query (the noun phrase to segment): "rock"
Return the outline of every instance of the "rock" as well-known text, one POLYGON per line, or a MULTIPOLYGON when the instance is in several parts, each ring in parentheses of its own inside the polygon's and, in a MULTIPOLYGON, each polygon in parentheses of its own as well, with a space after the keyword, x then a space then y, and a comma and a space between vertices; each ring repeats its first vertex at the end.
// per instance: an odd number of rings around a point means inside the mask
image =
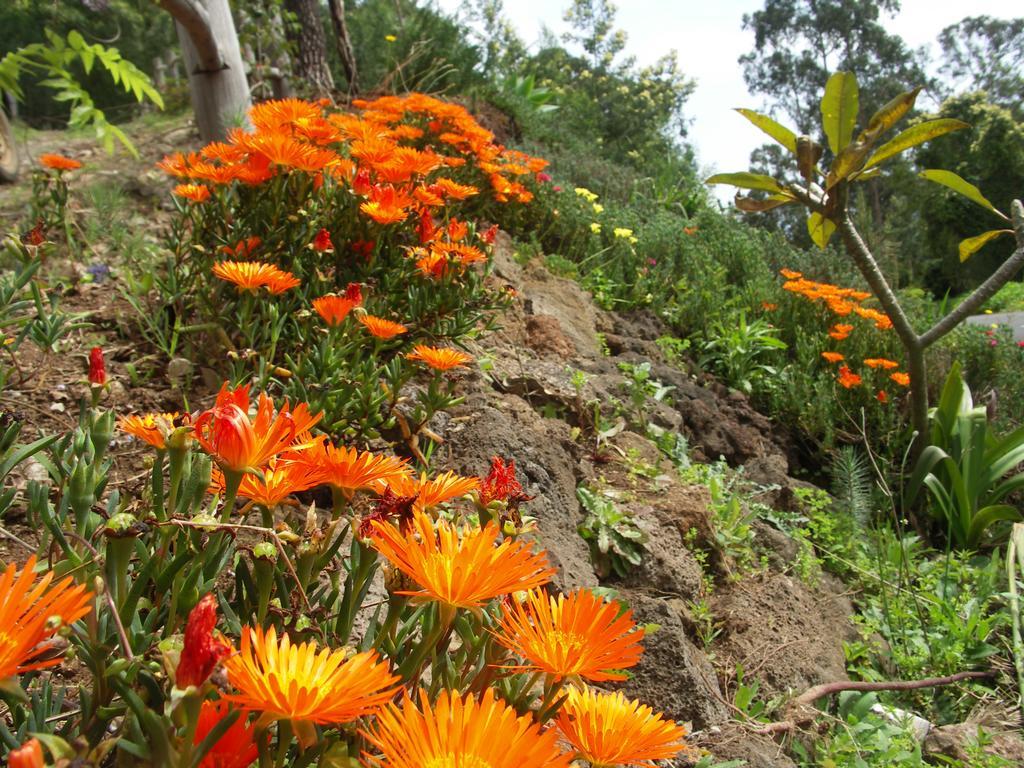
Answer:
POLYGON ((682 618, 680 601, 655 598, 638 591, 622 590, 620 596, 634 610, 634 619, 639 623, 657 623, 661 628, 644 638, 644 653, 638 666, 632 669, 633 677, 623 685, 624 692, 631 699, 636 698, 675 721, 690 724, 697 730, 728 721, 729 715, 714 670, 705 654, 689 640, 682 618))
POLYGON ((852 606, 828 577, 823 577, 819 588, 813 590, 798 580, 785 574, 774 573, 755 579, 722 585, 711 598, 711 610, 723 629, 716 642, 716 652, 726 670, 743 665, 745 676, 761 682, 761 697, 766 699, 783 694, 797 694, 814 685, 847 679, 843 642, 855 640, 858 634, 849 619, 853 614, 852 606))
POLYGON ((525 511, 537 519, 540 530, 538 539, 559 571, 554 584, 566 592, 576 587, 597 585, 586 542, 578 535, 577 528, 582 519, 575 491, 577 485, 575 449, 569 438, 569 426, 563 421, 542 418, 526 401, 513 395, 480 394, 471 395, 464 406, 452 413, 453 418, 444 434, 449 454, 447 465, 463 474, 486 474, 493 455, 514 460, 518 477, 526 492, 536 498, 526 504, 525 511))
POLYGON ((542 356, 547 356, 565 360, 572 358, 575 354, 576 348, 572 341, 563 333, 560 323, 556 317, 542 314, 528 317, 526 321, 527 338, 526 342, 528 347, 542 356))
POLYGON ((933 728, 925 739, 921 749, 926 757, 935 757, 942 756, 962 761, 969 761, 968 747, 978 743, 980 728, 988 745, 982 748, 985 754, 1000 757, 1007 761, 1009 765, 1024 766, 1024 739, 1019 732, 1015 732, 986 728, 976 723, 967 722, 933 728))
POLYGON ((709 750, 714 756, 714 763, 736 760, 743 760, 743 768, 796 768, 796 764, 785 754, 784 747, 767 736, 752 733, 740 723, 730 722, 717 729, 717 733, 709 734, 700 740, 702 745, 706 742, 709 750))

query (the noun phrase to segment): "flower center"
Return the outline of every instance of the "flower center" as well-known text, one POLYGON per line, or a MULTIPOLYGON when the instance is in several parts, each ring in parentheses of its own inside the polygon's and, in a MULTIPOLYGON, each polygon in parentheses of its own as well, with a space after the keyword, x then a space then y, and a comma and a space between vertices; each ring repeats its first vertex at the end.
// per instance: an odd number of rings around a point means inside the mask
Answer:
POLYGON ((579 634, 560 630, 553 630, 548 635, 549 641, 554 647, 567 654, 578 651, 584 646, 584 640, 579 634))
POLYGON ((426 762, 422 768, 491 768, 491 764, 478 756, 473 754, 457 754, 450 753, 445 755, 431 757, 426 762))

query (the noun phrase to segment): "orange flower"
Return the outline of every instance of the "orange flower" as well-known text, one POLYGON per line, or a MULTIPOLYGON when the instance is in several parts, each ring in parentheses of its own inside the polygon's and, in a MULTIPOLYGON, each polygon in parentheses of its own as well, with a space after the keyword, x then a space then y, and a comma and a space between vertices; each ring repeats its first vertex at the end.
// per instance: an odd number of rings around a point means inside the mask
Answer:
POLYGON ((186 199, 193 203, 201 203, 206 201, 210 198, 211 194, 210 188, 204 185, 198 184, 178 184, 174 190, 174 194, 178 196, 186 199))
POLYGON ((770 312, 774 311, 778 309, 778 304, 770 302, 765 301, 760 305, 764 311, 770 312))
POLYGON ((256 293, 260 287, 267 287, 270 293, 276 295, 299 285, 301 281, 289 272, 284 271, 271 264, 252 261, 226 261, 215 263, 212 269, 214 275, 222 279, 235 284, 240 291, 248 290, 256 293))
POLYGON ((330 327, 338 326, 344 321, 353 308, 362 304, 363 299, 360 284, 350 282, 343 296, 332 294, 313 300, 313 308, 330 327))
MULTIPOLYGON (((255 740, 256 724, 246 726, 245 712, 237 718, 207 751, 198 768, 247 768, 257 759, 259 750, 255 740)), ((198 746, 208 734, 233 711, 226 700, 205 700, 202 704, 194 737, 194 745, 198 746)))
POLYGON ((333 252, 334 247, 331 239, 330 232, 325 228, 321 228, 314 237, 312 244, 313 249, 321 253, 330 251, 333 252))
POLYGON ((399 678, 391 674, 374 650, 349 656, 345 650, 318 649, 315 641, 293 645, 287 634, 278 640, 276 628, 243 627, 240 652, 224 662, 228 680, 239 693, 225 696, 226 700, 245 709, 259 711, 271 718, 292 720, 302 747, 309 747, 317 737, 308 724, 334 725, 347 723, 374 712, 394 697, 399 678))
POLYGON ((274 456, 291 447, 297 447, 293 444, 320 420, 322 413, 312 417, 305 404, 301 404, 291 411, 287 403, 275 414, 273 403, 264 393, 260 394, 255 420, 250 418, 248 412, 248 386, 231 391, 226 382, 219 393, 214 407, 200 414, 195 423, 195 435, 203 450, 215 458, 224 469, 239 472, 260 468, 274 456))
POLYGON ((363 324, 372 335, 385 340, 404 333, 408 330, 406 326, 396 322, 370 315, 363 315, 358 317, 359 322, 363 324))
POLYGON ((407 692, 400 708, 393 703, 377 714, 373 725, 361 733, 379 754, 363 753, 367 765, 382 768, 455 768, 570 768, 571 756, 560 752, 555 729, 542 730, 529 713, 521 715, 495 695, 489 687, 479 700, 469 694, 443 690, 432 707, 427 692, 420 688, 419 707, 407 692))
POLYGON ((155 448, 162 450, 166 449, 166 438, 177 428, 176 425, 181 417, 177 412, 174 413, 151 413, 121 417, 118 421, 118 426, 122 431, 147 443, 155 448))
POLYGON ((892 370, 898 367, 898 363, 894 361, 882 358, 865 359, 863 362, 867 366, 876 369, 892 370))
POLYGON ((384 225, 402 222, 408 217, 408 208, 412 203, 412 199, 398 192, 391 185, 381 186, 377 185, 370 190, 370 199, 360 205, 360 210, 376 222, 384 225))
POLYGON ((519 670, 537 670, 556 677, 579 676, 594 681, 621 680, 627 677, 620 671, 638 664, 642 652, 641 641, 645 632, 635 627, 630 609, 620 614, 620 606, 613 602, 606 602, 588 590, 577 590, 568 596, 550 597, 539 590, 530 591, 524 603, 504 604, 500 635, 495 636, 498 642, 527 660, 527 664, 511 668, 519 670))
POLYGON ((662 714, 655 715, 652 709, 636 700, 628 700, 622 692, 606 693, 586 688, 584 690, 570 689, 566 700, 558 713, 557 727, 576 750, 576 756, 594 766, 648 766, 650 761, 671 759, 686 748, 683 739, 687 733, 685 727, 664 719, 662 714))
POLYGON ((802 277, 802 273, 786 268, 780 269, 780 274, 788 280, 798 280, 802 277))
POLYGON ((467 526, 461 530, 442 520, 435 526, 429 515, 417 512, 411 530, 403 533, 390 524, 374 520, 373 524, 373 545, 398 569, 422 588, 419 592, 402 593, 454 607, 475 608, 499 596, 540 586, 549 582, 556 571, 548 565, 546 554, 533 552, 527 541, 506 539, 495 547, 495 542, 501 534, 498 524, 492 523, 483 528, 467 526))
POLYGON ((834 363, 839 362, 845 359, 843 354, 835 352, 826 351, 821 353, 821 355, 826 361, 830 363, 834 363))
POLYGON ((262 241, 259 236, 252 236, 238 241, 235 246, 223 245, 219 248, 220 252, 228 254, 235 257, 244 258, 249 256, 261 245, 262 241))
POLYGON ((882 404, 886 404, 889 400, 887 393, 883 390, 879 390, 876 395, 877 401, 882 404))
POLYGON ((845 388, 849 389, 858 386, 862 383, 862 378, 858 375, 853 373, 846 365, 840 367, 838 377, 839 383, 845 388))
POLYGON ((37 738, 31 738, 19 747, 10 750, 7 756, 7 768, 45 768, 44 756, 41 744, 37 738))
POLYGON ((68 625, 90 613, 92 595, 84 586, 75 584, 70 576, 53 585, 54 573, 48 570, 37 585, 35 574, 36 558, 33 554, 19 572, 12 562, 0 576, 0 681, 30 671, 60 664, 60 658, 45 658, 52 649, 52 644, 48 642, 62 625, 68 625))
MULTIPOLYGON (((269 509, 275 508, 292 495, 311 488, 323 482, 320 469, 295 461, 283 461, 274 456, 261 471, 262 477, 247 473, 243 476, 237 492, 238 497, 250 500, 269 509)), ((214 467, 209 488, 210 493, 222 493, 225 489, 225 478, 221 471, 214 467)))
POLYGON ((454 349, 448 348, 432 347, 420 344, 415 346, 413 352, 406 354, 407 359, 421 362, 438 371, 446 371, 465 365, 473 360, 472 356, 454 349))
POLYGON ((446 196, 456 200, 463 200, 471 196, 479 194, 479 190, 475 186, 459 184, 448 178, 441 177, 435 180, 431 185, 431 191, 436 191, 446 196))
POLYGON ((848 324, 835 324, 829 332, 830 337, 838 341, 845 340, 853 330, 853 326, 848 324))
POLYGON ((424 511, 445 502, 465 495, 478 489, 480 482, 478 477, 464 477, 450 470, 429 480, 424 472, 418 478, 410 474, 394 477, 387 482, 387 489, 397 498, 410 500, 411 508, 417 511, 424 511))
POLYGON ((296 460, 319 474, 319 482, 327 483, 341 491, 350 499, 356 491, 368 489, 378 491, 394 479, 400 478, 408 473, 406 461, 393 456, 378 455, 367 451, 361 452, 354 448, 337 447, 329 443, 314 445, 303 451, 296 460))
POLYGON ((74 159, 58 154, 48 153, 40 155, 38 159, 41 165, 50 169, 58 171, 69 171, 78 169, 82 167, 82 163, 74 159))
POLYGON ((683 231, 686 235, 691 236, 695 235, 698 231, 698 227, 694 226, 690 227, 685 227, 683 231))
POLYGON ((901 372, 897 372, 890 375, 891 380, 899 385, 904 387, 908 387, 910 383, 910 376, 906 373, 901 372))

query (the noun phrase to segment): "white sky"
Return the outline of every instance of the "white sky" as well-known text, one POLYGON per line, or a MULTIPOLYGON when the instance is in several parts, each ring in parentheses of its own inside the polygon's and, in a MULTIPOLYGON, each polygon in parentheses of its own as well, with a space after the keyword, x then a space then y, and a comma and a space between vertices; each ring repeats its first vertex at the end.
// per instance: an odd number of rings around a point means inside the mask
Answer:
MULTIPOLYGON (((762 108, 763 104, 748 94, 737 59, 753 46, 753 34, 742 30, 742 15, 763 8, 763 0, 618 0, 617 26, 628 33, 627 53, 636 56, 640 64, 650 63, 674 47, 684 73, 697 81, 697 89, 683 108, 690 121, 689 136, 704 170, 726 172, 746 170, 750 152, 766 140, 762 133, 731 108, 738 107, 762 108)), ((936 38, 940 30, 968 15, 988 15, 1006 18, 1022 15, 1021 6, 1010 0, 973 0, 964 3, 953 0, 903 0, 901 14, 887 22, 889 30, 902 36, 912 49, 929 44, 937 56, 936 38)), ((570 0, 505 0, 505 13, 528 44, 536 42, 542 23, 558 33, 566 28, 560 17, 570 0)), ((450 12, 457 10, 462 0, 436 0, 441 8, 450 12)))

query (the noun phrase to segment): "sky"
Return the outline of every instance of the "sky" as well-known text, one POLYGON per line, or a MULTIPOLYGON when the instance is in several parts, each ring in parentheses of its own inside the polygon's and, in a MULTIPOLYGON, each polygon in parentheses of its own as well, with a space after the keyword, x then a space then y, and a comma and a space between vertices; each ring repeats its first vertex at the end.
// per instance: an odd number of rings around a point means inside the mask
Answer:
MULTIPOLYGON (((671 49, 676 49, 682 71, 697 82, 697 88, 683 109, 690 120, 689 139, 695 146, 702 169, 709 173, 746 170, 751 151, 766 141, 762 133, 732 109, 737 106, 758 109, 766 106, 747 92, 737 58, 753 47, 753 34, 742 29, 742 16, 762 8, 763 0, 618 0, 617 26, 628 34, 627 54, 636 56, 639 64, 651 63, 671 49)), ((903 0, 900 14, 886 23, 889 30, 902 36, 910 47, 930 46, 937 57, 936 35, 945 27, 969 15, 988 15, 1006 18, 1020 15, 1020 6, 1009 0, 972 0, 969 4, 953 0, 903 0)), ((537 42, 542 23, 557 33, 565 29, 561 17, 570 0, 505 0, 505 12, 528 45, 537 42)), ((461 0, 437 0, 439 7, 453 13, 461 4, 461 0)))

